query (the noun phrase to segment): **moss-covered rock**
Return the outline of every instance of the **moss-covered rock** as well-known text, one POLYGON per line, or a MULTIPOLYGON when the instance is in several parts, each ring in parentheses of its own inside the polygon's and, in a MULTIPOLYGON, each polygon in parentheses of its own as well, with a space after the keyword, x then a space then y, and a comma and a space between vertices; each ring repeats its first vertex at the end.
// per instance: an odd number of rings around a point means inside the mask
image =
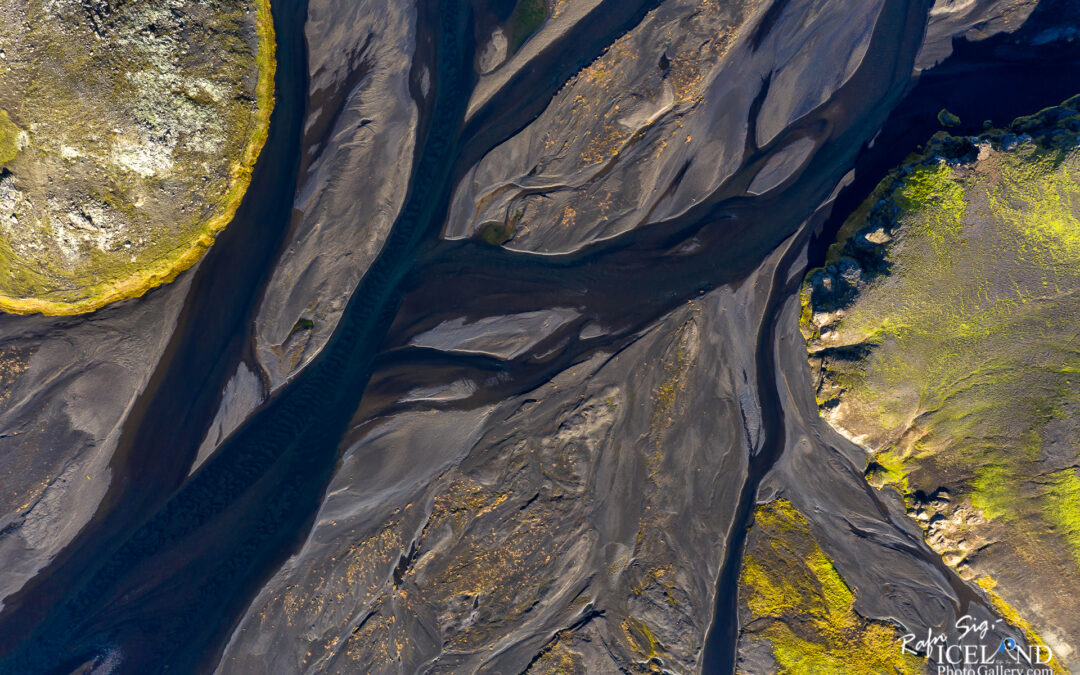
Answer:
POLYGON ((104 3, 91 0, 5 0, 0 3, 0 44, 5 56, 0 72, 0 207, 0 309, 12 312, 75 313, 94 310, 109 302, 141 294, 194 264, 232 217, 249 182, 250 173, 267 134, 273 98, 274 40, 268 0, 231 0, 104 3))
POLYGON ((942 108, 936 117, 941 125, 947 127, 952 127, 959 126, 961 122, 960 118, 946 109, 942 108))

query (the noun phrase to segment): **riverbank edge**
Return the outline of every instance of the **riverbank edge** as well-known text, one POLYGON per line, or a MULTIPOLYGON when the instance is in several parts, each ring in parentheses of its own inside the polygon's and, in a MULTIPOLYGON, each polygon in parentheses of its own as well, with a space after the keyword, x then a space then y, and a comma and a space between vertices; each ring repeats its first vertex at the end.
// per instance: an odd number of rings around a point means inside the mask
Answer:
MULTIPOLYGON (((833 314, 838 308, 814 303, 813 277, 832 266, 836 267, 848 254, 857 237, 882 227, 884 219, 894 222, 887 240, 870 247, 862 246, 860 262, 882 262, 895 240, 894 233, 901 226, 897 217, 904 209, 896 200, 896 194, 910 174, 921 167, 933 167, 942 163, 965 165, 979 161, 979 145, 987 143, 997 150, 1009 150, 1024 142, 1034 142, 1048 149, 1072 148, 1080 144, 1080 130, 1075 123, 1080 113, 1080 93, 1058 104, 1016 119, 1002 127, 986 126, 978 136, 953 136, 943 129, 934 134, 925 145, 906 157, 902 163, 887 174, 852 214, 844 221, 827 251, 824 265, 806 270, 800 291, 799 331, 805 340, 812 381, 819 388, 815 393, 818 411, 827 425, 865 450, 869 461, 867 477, 876 470, 890 479, 880 485, 871 483, 877 489, 893 488, 901 495, 910 516, 914 516, 904 469, 887 462, 880 452, 859 443, 850 431, 834 423, 823 414, 833 399, 823 399, 818 395, 825 374, 822 354, 830 348, 819 345, 821 330, 829 324, 819 324, 813 319, 817 313, 833 314)), ((967 582, 969 586, 982 592, 1007 624, 1021 631, 1030 644, 1046 648, 1047 642, 1025 617, 994 590, 998 582, 992 576, 982 575, 967 582)), ((856 302, 864 285, 840 300, 841 309, 856 302)), ((1061 661, 1055 659, 1049 666, 1054 675, 1065 675, 1069 673, 1061 661)), ((862 268, 874 278, 889 275, 882 267, 869 268, 864 264, 862 268)), ((927 532, 925 524, 913 518, 925 536, 927 532)))

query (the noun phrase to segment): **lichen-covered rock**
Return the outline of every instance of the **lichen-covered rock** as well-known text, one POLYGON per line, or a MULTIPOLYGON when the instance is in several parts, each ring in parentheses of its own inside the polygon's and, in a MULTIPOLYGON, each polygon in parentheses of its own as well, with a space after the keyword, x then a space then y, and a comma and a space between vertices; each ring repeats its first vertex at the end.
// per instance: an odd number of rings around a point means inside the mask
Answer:
POLYGON ((0 290, 0 309, 12 312, 76 313, 94 310, 114 300, 140 295, 195 263, 235 212, 267 133, 273 96, 273 31, 268 0, 170 0, 158 3, 81 0, 3 0, 0 4, 0 290))

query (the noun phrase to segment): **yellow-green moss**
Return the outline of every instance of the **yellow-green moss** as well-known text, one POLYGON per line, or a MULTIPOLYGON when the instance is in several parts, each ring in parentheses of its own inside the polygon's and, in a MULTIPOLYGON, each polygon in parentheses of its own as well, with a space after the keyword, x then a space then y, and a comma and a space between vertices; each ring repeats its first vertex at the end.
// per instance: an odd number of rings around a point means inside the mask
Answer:
POLYGON ((920 211, 924 216, 915 222, 920 234, 930 240, 937 256, 947 256, 957 241, 966 207, 963 188, 956 179, 954 171, 944 162, 919 165, 906 177, 893 196, 897 206, 906 211, 920 211))
POLYGON ((632 650, 644 661, 663 656, 663 651, 654 635, 644 621, 630 616, 622 624, 622 629, 625 637, 632 650))
POLYGON ((808 286, 804 286, 800 294, 800 318, 799 323, 801 332, 806 339, 815 339, 820 337, 820 331, 816 325, 812 322, 813 312, 810 290, 808 286))
POLYGON ((996 519, 1008 516, 1012 511, 1015 498, 1013 487, 1013 478, 1005 466, 998 464, 992 464, 979 467, 975 470, 975 477, 972 483, 971 501, 973 506, 982 510, 984 515, 990 519, 996 519))
POLYGON ((886 623, 866 620, 854 611, 855 596, 814 538, 805 519, 788 500, 778 499, 757 509, 740 581, 740 597, 753 617, 746 625, 755 626, 753 633, 769 641, 781 673, 816 673, 843 672, 857 674, 921 673, 923 662, 913 655, 900 653, 897 628, 886 623))
POLYGON ((774 624, 775 630, 766 633, 773 645, 774 657, 780 667, 780 673, 802 674, 819 673, 849 673, 853 675, 880 675, 915 674, 923 671, 923 661, 911 655, 900 656, 895 631, 882 624, 871 624, 863 629, 857 646, 850 652, 845 646, 824 644, 800 638, 784 624, 774 624))
POLYGON ((11 120, 8 112, 4 110, 0 110, 0 167, 15 159, 19 151, 19 138, 21 131, 11 120))
POLYGON ((868 478, 875 487, 881 488, 887 486, 893 487, 902 495, 906 495, 910 491, 904 458, 898 455, 895 449, 891 449, 875 454, 873 462, 868 469, 868 478))
MULTIPOLYGON (((895 442, 874 458, 884 469, 881 482, 907 491, 905 475, 922 467, 948 471, 991 519, 1043 513, 1050 525, 1054 487, 1044 492, 1018 489, 1018 482, 1037 471, 1041 428, 1080 406, 1080 396, 1068 381, 1080 367, 1080 352, 1070 346, 1076 333, 1073 317, 1080 313, 1080 223, 1073 211, 1080 202, 1080 188, 1075 175, 1080 155, 1064 156, 1029 144, 1009 153, 996 152, 982 171, 959 171, 942 162, 917 165, 895 186, 890 198, 898 211, 900 243, 885 254, 891 273, 867 287, 833 329, 840 342, 874 345, 867 358, 830 364, 826 377, 843 388, 850 430, 895 442), (916 419, 921 432, 904 434, 916 419)), ((1057 533, 1072 541, 1080 529, 1060 526, 1057 533)))
POLYGON ((1068 543, 1076 561, 1080 566, 1080 480, 1075 469, 1070 468, 1051 475, 1052 480, 1043 504, 1045 517, 1053 524, 1057 531, 1068 543))

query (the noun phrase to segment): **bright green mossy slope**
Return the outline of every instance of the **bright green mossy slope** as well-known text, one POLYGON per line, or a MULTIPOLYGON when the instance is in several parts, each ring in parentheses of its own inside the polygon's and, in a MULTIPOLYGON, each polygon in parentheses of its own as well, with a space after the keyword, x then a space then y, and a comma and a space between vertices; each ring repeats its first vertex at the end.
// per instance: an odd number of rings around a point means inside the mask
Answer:
POLYGON ((750 534, 740 582, 740 601, 751 616, 743 633, 769 641, 780 673, 828 673, 873 674, 918 673, 923 671, 923 661, 911 655, 902 655, 898 645, 898 632, 894 626, 861 618, 853 609, 855 597, 810 532, 807 521, 787 500, 779 499, 756 509, 754 527, 750 534))
POLYGON ((820 340, 822 346, 863 344, 872 347, 866 359, 832 361, 829 375, 843 390, 835 419, 845 428, 868 439, 913 470, 923 467, 943 479, 942 484, 967 486, 974 504, 989 516, 1031 520, 1042 529, 1054 527, 1080 559, 1080 484, 1075 472, 1075 433, 1069 437, 1070 457, 1046 457, 1044 431, 1055 420, 1068 424, 1080 406, 1080 302, 1080 207, 1080 154, 1042 149, 1029 142, 1011 152, 995 152, 974 167, 954 168, 943 162, 918 165, 899 183, 890 200, 899 210, 897 241, 884 256, 890 272, 873 280, 820 340), (1039 489, 1019 488, 1016 478, 1046 474, 1039 489))
POLYGON ((1014 123, 1010 133, 994 131, 975 141, 939 135, 924 154, 890 176, 844 230, 846 238, 833 248, 827 267, 809 274, 802 317, 823 416, 839 429, 877 454, 867 474, 875 484, 893 484, 925 527, 931 544, 968 578, 1007 575, 998 590, 1038 627, 1051 629, 1063 640, 1076 645, 1080 623, 1058 603, 1080 587, 1080 478, 1077 474, 1080 410, 1080 150, 1076 145, 1080 119, 1072 102, 1014 123))

